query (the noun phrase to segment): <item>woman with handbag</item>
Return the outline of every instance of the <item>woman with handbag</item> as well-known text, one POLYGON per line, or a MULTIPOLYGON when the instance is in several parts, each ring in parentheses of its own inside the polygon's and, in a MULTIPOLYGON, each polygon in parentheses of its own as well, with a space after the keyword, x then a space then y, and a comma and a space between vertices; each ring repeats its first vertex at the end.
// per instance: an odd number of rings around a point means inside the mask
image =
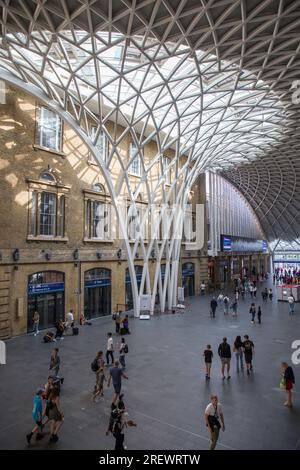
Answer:
POLYGON ((295 383, 295 379, 292 367, 287 364, 286 362, 282 362, 281 364, 282 368, 282 378, 283 376, 281 383, 282 388, 285 388, 288 398, 286 402, 284 404, 285 406, 292 407, 292 392, 293 384, 295 383))

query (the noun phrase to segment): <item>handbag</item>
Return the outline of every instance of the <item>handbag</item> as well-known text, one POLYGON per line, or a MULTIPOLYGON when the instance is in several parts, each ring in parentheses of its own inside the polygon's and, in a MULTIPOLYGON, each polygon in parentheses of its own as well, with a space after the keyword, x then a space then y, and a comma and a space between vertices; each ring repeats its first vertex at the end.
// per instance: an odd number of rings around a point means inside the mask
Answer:
POLYGON ((283 377, 280 382, 279 386, 281 390, 286 390, 286 381, 283 377))

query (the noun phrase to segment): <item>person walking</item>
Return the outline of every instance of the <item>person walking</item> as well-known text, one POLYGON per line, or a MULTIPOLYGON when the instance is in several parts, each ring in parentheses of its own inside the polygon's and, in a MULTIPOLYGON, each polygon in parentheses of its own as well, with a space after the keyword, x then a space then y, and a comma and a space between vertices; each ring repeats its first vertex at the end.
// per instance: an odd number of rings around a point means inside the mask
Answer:
POLYGON ((229 298, 226 294, 223 299, 224 311, 224 315, 228 315, 229 311, 229 298))
POLYGON ((110 387, 110 384, 112 380, 115 394, 113 401, 112 402, 114 404, 119 397, 121 390, 122 382, 122 378, 128 379, 127 375, 119 368, 119 362, 115 360, 114 366, 110 369, 110 373, 108 381, 108 387, 110 387))
POLYGON ((261 308, 259 305, 257 315, 259 325, 260 323, 261 325, 261 319, 262 311, 261 313, 261 308))
POLYGON ((237 316, 237 312, 238 304, 236 300, 234 300, 234 301, 230 307, 230 308, 232 312, 232 316, 235 317, 237 316))
POLYGON ((292 315, 294 314, 294 307, 295 301, 294 297, 291 292, 287 299, 288 300, 289 308, 289 314, 292 315))
POLYGON ((96 379, 93 394, 93 400, 94 400, 96 393, 99 389, 100 381, 104 381, 105 380, 99 377, 102 368, 103 371, 105 364, 103 357, 103 351, 99 351, 91 364, 91 370, 95 373, 95 377, 96 379))
POLYGON ((220 403, 218 403, 218 397, 215 395, 211 395, 211 403, 208 404, 205 410, 205 423, 209 430, 211 439, 210 444, 210 450, 214 450, 217 444, 220 429, 225 432, 225 424, 223 412, 222 407, 220 403))
POLYGON ((241 289, 242 300, 244 300, 245 296, 245 289, 244 284, 242 284, 241 289))
POLYGON ((206 379, 208 380, 210 379, 210 375, 211 367, 212 363, 213 353, 211 349, 211 345, 207 345, 206 349, 205 349, 203 354, 205 362, 206 370, 206 379))
POLYGON ((203 280, 200 286, 201 295, 205 295, 205 292, 206 286, 204 282, 203 280))
POLYGON ((106 357, 107 367, 109 364, 109 356, 111 359, 113 365, 114 362, 114 357, 113 353, 114 351, 112 333, 110 332, 108 333, 107 334, 107 344, 106 357))
POLYGON ((125 341, 125 338, 122 338, 121 341, 121 343, 119 347, 119 361, 121 365, 123 370, 126 368, 125 360, 125 356, 128 352, 128 346, 125 341))
POLYGON ((36 310, 34 313, 33 320, 33 325, 34 335, 35 337, 38 333, 39 335, 39 324, 40 316, 38 312, 36 310))
POLYGON ((239 366, 242 370, 244 368, 243 361, 243 351, 242 346, 243 348, 243 343, 241 339, 241 336, 237 336, 234 342, 234 346, 233 351, 235 352, 236 358, 237 372, 239 372, 239 366))
POLYGON ((54 443, 58 441, 58 432, 63 424, 64 418, 64 414, 60 406, 59 393, 57 389, 55 389, 50 392, 49 400, 48 398, 49 406, 48 404, 49 409, 48 413, 49 421, 52 421, 50 430, 51 436, 49 442, 54 443))
POLYGON ((225 365, 227 368, 227 380, 231 379, 230 372, 231 351, 230 345, 227 342, 227 338, 225 337, 224 336, 223 341, 219 346, 218 349, 218 354, 220 358, 221 362, 221 372, 223 381, 225 378, 225 374, 224 376, 225 370, 225 365))
POLYGON ((221 292, 220 291, 218 298, 217 297, 218 304, 221 304, 223 302, 224 298, 224 294, 221 292))
POLYGON ((217 301, 216 301, 215 297, 213 297, 210 303, 211 310, 211 314, 212 318, 215 318, 215 315, 216 309, 218 305, 217 301))
POLYGON ((42 425, 43 407, 43 403, 42 398, 44 391, 42 388, 39 388, 34 396, 33 401, 33 405, 32 416, 35 422, 35 425, 31 432, 26 435, 26 439, 29 446, 33 435, 36 433, 36 439, 37 441, 43 438, 44 436, 42 433, 42 425))
POLYGON ((256 283, 253 287, 253 294, 254 298, 256 298, 257 292, 257 288, 256 283))
POLYGON ((272 289, 270 287, 269 291, 268 295, 269 293, 269 300, 272 301, 273 295, 272 289))
POLYGON ((104 389, 104 381, 106 381, 105 372, 103 367, 100 367, 96 374, 96 384, 94 390, 93 396, 92 399, 94 403, 96 401, 96 397, 100 395, 102 398, 104 395, 103 391, 104 389))
POLYGON ((255 305, 253 302, 250 307, 249 312, 251 315, 251 323, 253 324, 255 323, 255 319, 256 311, 255 305))
POLYGON ((122 312, 120 311, 115 314, 115 320, 116 334, 119 334, 120 332, 120 328, 122 321, 122 312))
POLYGON ((285 406, 292 407, 292 392, 293 384, 295 383, 295 379, 294 374, 292 367, 287 364, 289 363, 283 362, 281 363, 282 369, 282 373, 285 389, 287 392, 288 399, 287 400, 284 404, 285 406))
POLYGON ((51 353, 49 370, 54 372, 54 377, 58 376, 58 374, 60 367, 60 363, 59 350, 60 349, 56 348, 51 353))
POLYGON ((254 350, 254 343, 250 340, 248 335, 244 335, 244 340, 242 345, 244 353, 244 355, 247 371, 247 375, 250 375, 250 371, 254 370, 253 369, 252 362, 254 350))

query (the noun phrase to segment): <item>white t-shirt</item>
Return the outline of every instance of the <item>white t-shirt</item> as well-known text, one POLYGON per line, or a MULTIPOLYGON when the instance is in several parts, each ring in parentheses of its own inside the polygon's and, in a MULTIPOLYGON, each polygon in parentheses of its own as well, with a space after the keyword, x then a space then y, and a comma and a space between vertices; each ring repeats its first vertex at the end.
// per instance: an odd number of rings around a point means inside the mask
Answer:
POLYGON ((72 323, 74 321, 74 317, 72 312, 68 312, 66 318, 68 323, 72 323))
POLYGON ((294 299, 293 296, 289 296, 288 298, 288 302, 290 303, 294 303, 294 299))
POLYGON ((201 285, 201 290, 204 290, 206 286, 205 285, 203 282, 201 285))
POLYGON ((111 336, 109 339, 108 337, 107 344, 107 350, 109 351, 113 351, 113 339, 111 336))
POLYGON ((223 412, 221 404, 218 403, 216 409, 212 403, 211 403, 209 404, 208 404, 205 410, 205 414, 211 416, 216 416, 219 420, 220 416, 220 413, 224 413, 223 412))

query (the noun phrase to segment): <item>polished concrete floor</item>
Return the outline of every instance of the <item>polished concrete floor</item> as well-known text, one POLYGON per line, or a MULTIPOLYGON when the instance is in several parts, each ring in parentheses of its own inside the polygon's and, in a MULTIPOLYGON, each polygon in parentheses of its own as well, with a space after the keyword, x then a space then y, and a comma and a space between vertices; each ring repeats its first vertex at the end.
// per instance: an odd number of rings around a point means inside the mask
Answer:
MULTIPOLYGON (((185 313, 167 314, 153 317, 150 321, 133 319, 130 323, 132 333, 127 339, 130 353, 126 356, 129 381, 123 381, 124 397, 130 416, 139 426, 125 430, 125 443, 129 449, 207 449, 209 444, 208 434, 202 417, 211 392, 217 393, 224 410, 226 429, 220 436, 218 449, 300 449, 300 366, 294 366, 296 382, 293 409, 284 408, 285 394, 279 389, 281 360, 290 362, 292 341, 300 338, 300 305, 296 306, 295 316, 289 317, 287 304, 274 301, 262 305, 262 325, 251 324, 249 312, 250 298, 239 302, 239 318, 224 317, 222 309, 218 308, 216 318, 210 319, 208 306, 210 297, 189 298, 185 313), (254 374, 249 377, 244 373, 237 374, 232 360, 232 380, 221 381, 217 347, 224 335, 232 345, 237 334, 249 334, 255 343, 254 374), (203 367, 203 349, 210 342, 215 354, 210 383, 206 382, 203 367)), ((61 396, 61 404, 65 414, 65 421, 57 444, 49 444, 49 433, 39 442, 32 441, 31 449, 114 449, 114 437, 105 435, 108 421, 112 389, 105 389, 105 396, 96 404, 91 401, 91 393, 94 383, 94 375, 91 371, 90 364, 96 351, 105 348, 107 331, 113 330, 113 321, 109 318, 97 319, 92 326, 80 327, 80 334, 76 337, 69 336, 58 343, 62 364, 61 371, 65 379, 61 396)), ((31 411, 32 407, 32 396, 36 388, 44 384, 48 375, 49 357, 54 344, 43 344, 40 335, 36 337, 29 335, 7 341, 7 365, 0 367, 0 449, 28 449, 24 436, 32 427, 31 411)), ((261 304, 261 297, 259 292, 257 305, 261 304)))

